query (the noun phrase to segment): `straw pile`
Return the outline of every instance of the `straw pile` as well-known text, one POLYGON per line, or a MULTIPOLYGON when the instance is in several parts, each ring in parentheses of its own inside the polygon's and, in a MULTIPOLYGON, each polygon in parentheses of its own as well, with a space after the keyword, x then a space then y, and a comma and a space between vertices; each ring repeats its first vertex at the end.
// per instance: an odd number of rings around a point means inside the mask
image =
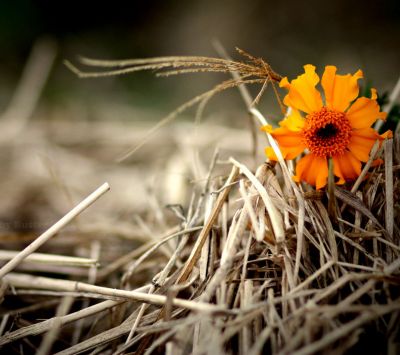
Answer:
MULTIPOLYGON (((62 228, 108 190, 104 184, 74 209, 22 251, 2 251, 2 258, 9 261, 0 271, 3 301, 0 344, 4 353, 72 354, 83 353, 99 354, 156 353, 179 354, 290 354, 339 353, 354 352, 395 353, 399 351, 400 283, 400 242, 398 197, 400 192, 399 165, 400 150, 398 136, 374 150, 359 179, 344 188, 336 186, 330 195, 292 182, 292 166, 281 159, 277 164, 262 163, 255 169, 249 168, 251 156, 241 153, 228 159, 216 151, 203 178, 190 186, 188 208, 171 204, 168 209, 155 204, 143 211, 133 224, 123 224, 123 217, 102 228, 86 222, 83 214, 74 227, 62 228), (380 156, 385 159, 384 165, 369 170, 371 160, 380 156), (46 254, 35 252, 40 245, 47 245, 46 254)), ((257 109, 249 107, 251 113, 261 122, 265 120, 257 109)), ((3 236, 2 245, 5 250, 8 242, 3 236)), ((103 203, 101 198, 92 209, 103 203)))

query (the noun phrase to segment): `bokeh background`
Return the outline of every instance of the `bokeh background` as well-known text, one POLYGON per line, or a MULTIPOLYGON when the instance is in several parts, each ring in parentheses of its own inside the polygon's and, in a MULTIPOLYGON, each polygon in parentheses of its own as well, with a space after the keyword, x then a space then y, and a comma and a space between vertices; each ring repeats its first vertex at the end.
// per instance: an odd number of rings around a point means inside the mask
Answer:
MULTIPOLYGON (((222 75, 200 74, 157 79, 152 73, 140 73, 118 77, 95 79, 79 79, 66 68, 63 62, 66 58, 76 63, 78 55, 102 59, 121 59, 176 55, 217 56, 212 42, 218 39, 233 57, 239 58, 234 48, 239 47, 268 61, 278 73, 292 77, 300 72, 304 64, 311 63, 320 67, 330 63, 338 66, 341 72, 354 72, 361 67, 368 82, 382 92, 391 91, 399 75, 400 2, 396 0, 374 1, 266 1, 214 0, 192 1, 114 1, 106 3, 87 1, 1 0, 0 5, 0 92, 1 124, 0 181, 1 189, 0 218, 3 234, 41 231, 106 179, 110 182, 114 191, 94 208, 93 219, 100 215, 103 221, 125 220, 134 224, 133 214, 145 214, 149 207, 169 203, 185 203, 195 182, 203 178, 211 156, 217 145, 221 148, 221 160, 233 155, 248 162, 252 147, 246 110, 237 90, 224 93, 211 101, 198 135, 192 134, 194 111, 188 111, 174 123, 164 128, 140 151, 122 164, 116 162, 117 158, 141 139, 152 125, 185 101, 209 89, 227 77, 222 75), (33 69, 27 63, 33 52, 37 54, 33 69), (43 73, 46 60, 52 65, 49 73, 43 73)), ((270 89, 261 102, 262 111, 272 121, 280 118, 279 108, 270 89)), ((262 162, 263 150, 260 142, 259 155, 253 161, 254 166, 262 162)))
POLYGON ((318 65, 335 64, 344 72, 363 69, 367 79, 381 90, 389 90, 394 86, 399 71, 400 3, 396 0, 372 1, 330 1, 310 0, 305 2, 289 0, 279 1, 254 0, 250 1, 228 0, 179 1, 175 0, 157 1, 114 1, 106 5, 92 1, 64 1, 24 0, 12 1, 2 0, 0 4, 0 40, 1 102, 4 108, 21 74, 25 62, 35 40, 46 35, 56 41, 58 48, 55 65, 43 97, 50 103, 59 104, 79 100, 85 101, 88 106, 97 104, 106 97, 110 101, 119 101, 148 108, 159 108, 164 112, 208 87, 207 84, 219 82, 214 75, 207 79, 190 76, 189 82, 184 78, 154 79, 148 74, 109 79, 79 81, 62 64, 63 59, 73 59, 80 55, 98 58, 120 59, 169 55, 216 55, 211 41, 218 39, 232 54, 236 46, 267 60, 277 72, 291 76, 296 75, 306 62, 318 65))

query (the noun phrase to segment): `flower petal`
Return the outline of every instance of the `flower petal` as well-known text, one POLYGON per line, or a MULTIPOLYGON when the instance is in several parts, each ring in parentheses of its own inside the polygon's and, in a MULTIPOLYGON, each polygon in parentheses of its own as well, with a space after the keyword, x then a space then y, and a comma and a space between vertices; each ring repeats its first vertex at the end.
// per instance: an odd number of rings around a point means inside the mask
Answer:
POLYGON ((284 104, 295 109, 308 113, 318 111, 322 106, 322 101, 320 93, 316 89, 315 87, 319 81, 319 77, 315 72, 315 66, 309 65, 309 64, 304 66, 305 73, 299 76, 290 83, 287 78, 283 78, 280 83, 280 87, 283 87, 289 90, 288 94, 284 97, 284 104))
POLYGON ((316 189, 321 189, 326 185, 328 176, 328 166, 326 158, 317 156, 313 154, 309 154, 300 159, 296 167, 296 174, 293 178, 295 182, 305 181, 311 185, 316 186, 316 189))
POLYGON ((371 98, 372 100, 376 100, 377 98, 377 90, 375 88, 371 88, 371 98))
POLYGON ((345 75, 336 75, 337 68, 334 66, 326 66, 322 79, 321 83, 325 93, 326 105, 328 108, 343 112, 347 109, 351 102, 357 97, 359 92, 358 79, 362 78, 363 74, 361 70, 359 70, 353 75, 349 74, 345 75))
POLYGON ((393 138, 393 132, 391 130, 387 130, 387 131, 381 134, 380 136, 382 140, 387 139, 393 138))
POLYGON ((388 138, 392 138, 392 132, 389 130, 384 133, 380 135, 372 128, 368 128, 358 129, 353 131, 350 140, 348 147, 350 151, 355 157, 361 161, 367 162, 369 158, 370 152, 374 144, 377 140, 382 141, 388 138))
MULTIPOLYGON (((288 160, 293 159, 303 152, 305 148, 304 144, 302 142, 302 136, 301 132, 295 132, 290 130, 285 127, 281 127, 274 130, 271 129, 269 125, 261 128, 269 133, 270 133, 277 142, 281 151, 283 158, 288 160)), ((272 160, 277 160, 276 155, 271 147, 267 147, 265 151, 266 155, 272 160)))
POLYGON ((363 162, 367 162, 369 158, 370 152, 374 144, 378 139, 382 139, 376 131, 372 128, 364 128, 362 129, 358 129, 352 132, 348 148, 353 155, 358 159, 363 162))
POLYGON ((305 122, 305 120, 300 114, 298 110, 293 109, 290 115, 289 115, 283 120, 278 124, 282 127, 285 127, 290 130, 296 132, 301 131, 304 126, 305 122))
POLYGON ((384 163, 383 159, 377 158, 379 159, 376 159, 372 162, 371 167, 373 168, 379 166, 380 166, 384 163))
POLYGON ((354 180, 360 175, 361 171, 361 163, 351 152, 347 151, 342 155, 333 157, 334 171, 335 176, 339 177, 338 184, 341 184, 348 180, 354 180))
POLYGON ((353 129, 357 129, 368 128, 378 119, 384 120, 388 114, 385 112, 380 112, 380 108, 376 101, 377 100, 361 97, 354 102, 347 112, 346 115, 349 120, 351 125, 353 129))

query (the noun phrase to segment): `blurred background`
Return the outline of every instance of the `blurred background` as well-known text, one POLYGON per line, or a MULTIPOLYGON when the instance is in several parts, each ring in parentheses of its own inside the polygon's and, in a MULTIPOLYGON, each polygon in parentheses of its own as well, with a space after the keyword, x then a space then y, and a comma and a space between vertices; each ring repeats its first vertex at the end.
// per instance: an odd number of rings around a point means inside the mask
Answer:
MULTIPOLYGON (((255 166, 263 161, 262 140, 256 158, 251 155, 252 141, 245 107, 236 89, 223 93, 210 102, 197 133, 193 133, 194 110, 184 113, 175 122, 164 128, 137 153, 121 164, 115 161, 128 149, 136 144, 154 124, 181 104, 226 79, 227 75, 197 74, 158 79, 150 72, 108 78, 79 79, 62 63, 66 59, 76 63, 79 55, 100 59, 121 59, 179 55, 218 56, 212 44, 217 39, 235 59, 240 59, 234 48, 239 47, 256 56, 264 58, 278 73, 292 77, 300 73, 304 64, 315 63, 321 73, 323 65, 334 64, 344 73, 363 69, 367 82, 377 88, 380 93, 392 90, 400 73, 399 47, 400 29, 400 2, 396 0, 374 1, 250 1, 230 0, 176 1, 115 1, 107 3, 85 1, 1 0, 0 5, 0 133, 0 221, 3 241, 15 234, 37 233, 50 225, 77 202, 107 179, 113 191, 88 212, 89 216, 81 219, 96 221, 120 229, 109 233, 130 234, 130 225, 139 223, 137 218, 145 218, 150 207, 163 210, 166 203, 187 203, 194 185, 203 179, 215 148, 219 146, 221 161, 232 155, 255 166), (122 220, 128 225, 124 230, 122 220)), ((280 119, 279 108, 269 88, 262 99, 261 110, 272 121, 280 119)), ((253 95, 261 88, 251 88, 253 95)))
POLYGON ((78 80, 61 64, 64 59, 74 60, 79 54, 100 59, 114 59, 137 58, 171 55, 217 55, 211 42, 217 38, 232 55, 236 46, 267 60, 277 72, 290 76, 298 74, 303 64, 312 63, 320 67, 327 64, 335 64, 344 72, 363 68, 366 78, 381 90, 389 90, 394 86, 399 70, 400 3, 396 0, 372 1, 348 1, 342 0, 331 2, 312 0, 306 2, 292 1, 269 1, 255 0, 246 2, 237 0, 168 1, 114 1, 106 6, 92 1, 63 1, 59 2, 19 0, 15 1, 1 0, 0 5, 0 38, 1 104, 3 108, 7 104, 20 77, 28 56, 36 40, 45 37, 50 38, 57 44, 57 58, 42 97, 50 105, 68 105, 83 102, 88 108, 98 105, 105 98, 111 102, 119 102, 144 108, 159 109, 162 113, 172 109, 178 104, 218 82, 220 78, 210 75, 190 76, 190 83, 186 78, 154 79, 149 73, 99 80, 78 80))

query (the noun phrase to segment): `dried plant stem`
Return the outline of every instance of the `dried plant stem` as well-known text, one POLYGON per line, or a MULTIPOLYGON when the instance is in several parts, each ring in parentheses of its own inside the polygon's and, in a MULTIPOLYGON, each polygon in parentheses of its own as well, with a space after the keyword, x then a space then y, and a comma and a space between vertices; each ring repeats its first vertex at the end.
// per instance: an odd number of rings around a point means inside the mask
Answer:
POLYGON ((393 189, 393 139, 387 139, 385 142, 385 188, 386 192, 385 197, 386 201, 385 208, 385 226, 388 233, 391 238, 393 238, 394 226, 394 212, 393 189))
POLYGON ((334 172, 334 168, 333 163, 334 165, 333 158, 331 157, 329 158, 328 167, 328 199, 329 197, 328 204, 328 212, 329 216, 335 220, 336 218, 336 203, 334 189, 335 191, 334 172))
POLYGON ((244 181, 240 179, 239 186, 239 190, 244 202, 244 207, 246 208, 253 227, 254 228, 257 241, 262 242, 264 238, 264 235, 265 231, 260 229, 259 223, 258 223, 256 214, 254 210, 252 200, 245 188, 244 181))
POLYGON ((5 328, 10 316, 9 312, 8 314, 5 314, 2 318, 2 320, 0 326, 0 337, 1 337, 5 329, 5 328))
POLYGON ((282 217, 272 202, 271 198, 264 187, 260 182, 250 171, 245 165, 241 164, 234 159, 230 157, 230 161, 241 170, 242 173, 250 180, 257 191, 260 195, 265 205, 271 221, 276 242, 281 244, 285 238, 285 230, 284 232, 282 217))
MULTIPOLYGON (((388 103, 384 106, 384 111, 389 113, 393 107, 396 101, 400 95, 400 76, 397 81, 395 86, 390 94, 388 103)), ((374 126, 375 131, 379 131, 382 126, 384 122, 383 120, 378 120, 374 126)), ((399 131, 399 129, 400 125, 398 124, 396 128, 396 135, 399 131)))
POLYGON ((30 244, 0 269, 0 279, 4 277, 8 273, 18 266, 24 259, 35 251, 60 231, 63 227, 69 223, 77 216, 81 213, 92 204, 105 193, 110 190, 110 188, 107 182, 97 189, 74 208, 56 223, 45 232, 38 237, 35 241, 30 244))
MULTIPOLYGON (((37 277, 15 274, 11 274, 6 277, 6 281, 11 285, 18 287, 24 287, 28 282, 31 288, 41 288, 46 287, 45 285, 51 284, 52 289, 62 291, 74 291, 95 293, 130 300, 142 302, 157 305, 165 305, 167 301, 167 297, 162 295, 151 294, 135 291, 130 291, 97 286, 85 283, 62 280, 55 280, 51 283, 48 278, 37 277)), ((209 313, 223 313, 227 310, 225 307, 221 307, 206 303, 202 303, 175 298, 171 301, 173 305, 197 311, 209 313)))
MULTIPOLYGON (((54 324, 55 318, 51 318, 42 322, 35 324, 30 325, 6 334, 0 338, 0 346, 4 345, 13 341, 33 335, 37 335, 45 332, 50 330, 54 324)), ((108 300, 67 315, 61 316, 58 320, 61 325, 64 325, 90 316, 109 309, 115 306, 124 302, 125 301, 119 301, 119 302, 108 300)))
MULTIPOLYGON (((140 307, 139 311, 130 331, 127 338, 125 342, 125 344, 127 344, 132 340, 133 336, 137 329, 146 309, 148 308, 148 304, 142 304, 140 307)), ((151 286, 148 293, 153 293, 155 289, 155 287, 156 286, 152 285, 151 286)))
POLYGON ((201 232, 183 269, 178 278, 177 283, 181 283, 185 282, 188 278, 193 268, 200 256, 202 248, 205 242, 208 237, 212 227, 215 222, 230 191, 232 187, 232 184, 236 179, 239 173, 239 169, 235 166, 234 166, 231 171, 230 175, 225 183, 225 187, 220 195, 219 195, 214 208, 202 231, 201 232))
POLYGON ((52 68, 56 55, 56 45, 51 39, 42 38, 35 42, 23 72, 19 83, 10 102, 8 107, 1 117, 0 125, 2 134, 0 137, 0 142, 7 141, 11 141, 15 136, 19 134, 32 115, 37 105, 39 99, 52 68))
MULTIPOLYGON (((371 150, 369 159, 367 163, 365 165, 363 169, 354 184, 351 190, 352 193, 355 193, 364 179, 376 157, 379 147, 379 143, 377 140, 371 150)), ((344 211, 345 205, 343 205, 341 209, 342 213, 344 211)))
MULTIPOLYGON (((54 265, 83 267, 88 268, 96 264, 97 266, 98 260, 94 259, 78 257, 74 257, 61 255, 52 254, 36 253, 32 253, 25 258, 24 262, 40 263, 54 265)), ((12 259, 20 253, 17 251, 12 251, 0 250, 0 261, 4 261, 12 259)))
MULTIPOLYGON (((238 85, 238 89, 248 109, 252 107, 253 101, 254 101, 249 92, 244 84, 238 85)), ((217 51, 220 56, 228 60, 232 60, 231 59, 227 52, 220 42, 218 41, 214 41, 213 44, 217 51)), ((236 71, 231 71, 230 73, 235 80, 240 80, 241 78, 240 74, 236 71)))
POLYGON ((50 330, 46 334, 42 341, 39 348, 36 353, 36 355, 47 355, 50 351, 53 344, 59 332, 62 325, 60 318, 64 316, 68 313, 71 306, 73 302, 73 297, 69 296, 65 296, 57 308, 57 312, 52 326, 50 330))

